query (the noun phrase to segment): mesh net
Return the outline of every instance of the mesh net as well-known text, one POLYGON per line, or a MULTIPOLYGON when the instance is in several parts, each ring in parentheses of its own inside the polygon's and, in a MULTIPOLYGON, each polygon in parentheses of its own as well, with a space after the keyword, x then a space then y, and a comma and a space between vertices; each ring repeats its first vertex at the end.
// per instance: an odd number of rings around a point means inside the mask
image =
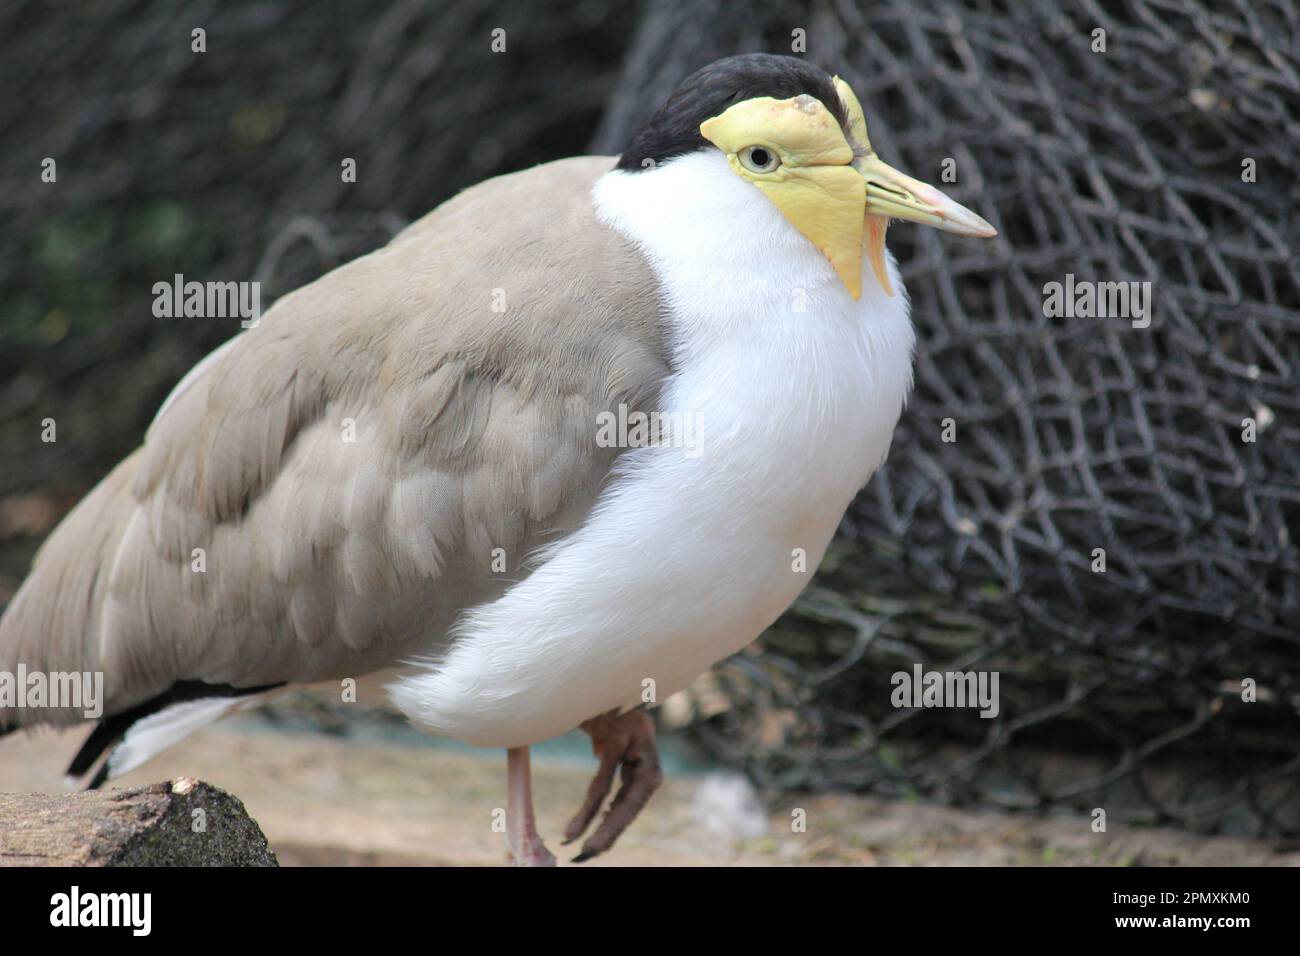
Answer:
POLYGON ((995 244, 946 240, 931 230, 895 226, 889 240, 901 263, 920 337, 915 395, 896 435, 890 460, 853 507, 814 592, 756 646, 695 688, 695 732, 709 748, 773 785, 886 789, 1026 806, 1102 806, 1124 817, 1240 832, 1295 833, 1300 822, 1299 554, 1294 536, 1300 515, 1300 217, 1300 13, 1288 2, 1050 4, 971 2, 939 5, 818 3, 804 19, 774 5, 743 21, 713 10, 731 29, 689 32, 683 9, 661 5, 644 25, 601 140, 611 146, 691 67, 737 49, 787 50, 803 25, 809 54, 848 78, 866 108, 873 144, 882 155, 985 215, 1002 232, 995 244), (921 662, 929 670, 998 670, 1001 712, 991 721, 963 712, 893 708, 890 675, 921 662), (1045 292, 1069 275, 1082 282, 1151 282, 1149 325, 1125 318, 1048 317, 1045 292), (1255 703, 1242 701, 1246 678, 1259 689, 1255 703))
POLYGON ((59 6, 35 0, 0 3, 0 202, 6 227, 0 236, 0 447, 5 448, 0 493, 63 484, 80 491, 133 449, 163 398, 186 370, 238 329, 237 321, 154 319, 152 286, 179 273, 200 281, 263 279, 262 304, 321 273, 274 271, 275 258, 316 243, 322 272, 369 248, 397 222, 416 218, 459 190, 491 176, 582 151, 614 83, 634 11, 592 2, 432 4, 407 0, 376 6, 341 1, 174 3, 163 0, 104 0, 59 6), (48 416, 57 422, 57 443, 41 443, 39 422, 48 416), (45 157, 56 159, 57 185, 38 180, 45 157), (341 162, 356 159, 356 183, 342 183, 341 162), (192 30, 204 29, 206 53, 192 52, 192 30), (495 29, 504 29, 505 54, 491 50, 495 29))
POLYGON ((363 15, 353 4, 232 2, 179 11, 171 3, 118 0, 52 18, 39 2, 1 8, 0 202, 9 228, 0 233, 0 408, 0 494, 61 483, 82 490, 131 448, 173 382, 235 327, 153 319, 151 285, 162 277, 262 279, 264 302, 375 246, 456 189, 500 172, 584 150, 615 152, 684 75, 715 57, 748 50, 787 51, 801 29, 810 57, 846 76, 862 99, 878 152, 988 217, 1002 233, 994 243, 954 241, 912 226, 891 229, 920 334, 916 390, 886 466, 857 501, 810 591, 774 629, 664 709, 708 751, 774 788, 848 788, 1031 808, 1100 807, 1123 819, 1176 822, 1202 830, 1276 835, 1300 833, 1297 551, 1300 324, 1297 199, 1300 188, 1300 15, 1291 3, 1013 3, 837 3, 553 4, 393 4, 363 15), (969 710, 893 708, 891 674, 923 668, 998 672, 999 715, 985 721, 969 710), (1044 286, 1069 274, 1082 282, 1152 282, 1151 322, 1044 315, 1044 286), (42 194, 31 173, 45 156, 58 156, 60 189, 42 194), (488 37, 503 25, 517 54, 491 56, 488 37), (206 27, 210 52, 196 58, 188 46, 193 27, 206 27), (358 184, 341 188, 339 160, 358 159, 358 184), (57 418, 59 443, 39 443, 39 420, 57 418))

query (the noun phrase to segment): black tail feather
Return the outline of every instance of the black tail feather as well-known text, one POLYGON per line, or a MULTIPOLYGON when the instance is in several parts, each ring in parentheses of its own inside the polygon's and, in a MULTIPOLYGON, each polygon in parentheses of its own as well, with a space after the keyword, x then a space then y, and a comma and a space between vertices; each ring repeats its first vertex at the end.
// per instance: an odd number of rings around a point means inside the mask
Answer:
MULTIPOLYGON (((251 696, 284 686, 284 682, 247 688, 237 688, 227 684, 209 684, 198 681, 183 681, 174 685, 168 691, 123 712, 103 718, 88 737, 67 768, 67 775, 78 777, 86 773, 104 753, 117 745, 136 722, 176 704, 217 697, 234 697, 251 696)), ((98 789, 108 778, 108 760, 106 758, 85 789, 98 789)))
POLYGON ((101 720, 87 738, 67 768, 66 775, 79 777, 88 771, 102 753, 118 742, 132 723, 139 718, 133 710, 101 720))
POLYGON ((109 761, 105 760, 91 779, 85 786, 84 790, 97 790, 107 780, 109 772, 109 761))

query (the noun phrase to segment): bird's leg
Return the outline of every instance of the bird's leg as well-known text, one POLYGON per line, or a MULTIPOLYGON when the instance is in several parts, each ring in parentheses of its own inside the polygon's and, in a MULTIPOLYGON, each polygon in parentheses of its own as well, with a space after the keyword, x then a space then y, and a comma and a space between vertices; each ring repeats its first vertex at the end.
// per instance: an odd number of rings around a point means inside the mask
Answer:
POLYGON ((574 862, 582 862, 608 850, 639 813, 663 779, 658 756, 653 720, 644 710, 635 710, 621 715, 613 711, 584 722, 580 727, 592 737, 593 751, 600 761, 599 768, 589 787, 585 801, 566 829, 564 843, 571 843, 586 831, 611 789, 615 770, 621 768, 621 785, 604 818, 594 833, 585 842, 574 862))
POLYGON ((507 749, 507 812, 506 829, 507 843, 513 863, 518 866, 553 866, 556 862, 555 858, 545 847, 536 829, 532 803, 529 747, 507 749))

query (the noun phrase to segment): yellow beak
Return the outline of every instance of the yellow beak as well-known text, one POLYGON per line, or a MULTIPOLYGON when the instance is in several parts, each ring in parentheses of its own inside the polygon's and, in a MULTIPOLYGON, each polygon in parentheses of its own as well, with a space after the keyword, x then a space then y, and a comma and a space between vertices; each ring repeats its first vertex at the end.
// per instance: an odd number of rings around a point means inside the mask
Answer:
POLYGON ((936 188, 913 178, 884 163, 873 153, 852 163, 866 180, 866 209, 867 221, 864 242, 868 259, 877 278, 888 295, 893 295, 884 256, 886 226, 891 218, 926 224, 951 233, 984 238, 996 236, 997 232, 988 222, 967 208, 955 202, 936 188))

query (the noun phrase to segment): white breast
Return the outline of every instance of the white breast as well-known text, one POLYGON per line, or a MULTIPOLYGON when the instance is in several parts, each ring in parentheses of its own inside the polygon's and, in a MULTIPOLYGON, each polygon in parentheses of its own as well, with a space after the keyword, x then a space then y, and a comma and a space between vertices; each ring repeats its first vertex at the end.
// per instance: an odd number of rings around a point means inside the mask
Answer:
POLYGON ((756 189, 732 173, 719 152, 685 156, 647 172, 607 174, 592 193, 603 220, 635 242, 650 260, 669 299, 677 374, 666 384, 664 411, 693 417, 699 447, 640 448, 621 457, 620 473, 583 527, 541 555, 535 572, 496 601, 466 613, 447 657, 392 686, 394 700, 413 720, 433 731, 483 746, 524 746, 566 732, 597 713, 668 697, 718 660, 739 650, 769 626, 807 584, 851 498, 884 459, 911 382, 914 337, 901 284, 890 261, 897 297, 887 298, 867 269, 860 302, 850 298, 827 262, 756 189))

